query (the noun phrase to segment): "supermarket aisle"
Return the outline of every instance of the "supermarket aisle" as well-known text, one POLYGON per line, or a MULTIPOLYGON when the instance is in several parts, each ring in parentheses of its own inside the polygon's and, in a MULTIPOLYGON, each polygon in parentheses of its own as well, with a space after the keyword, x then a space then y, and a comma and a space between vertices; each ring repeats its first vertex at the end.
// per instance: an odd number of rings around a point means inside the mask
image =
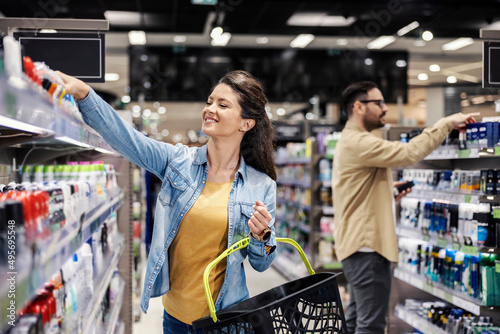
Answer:
MULTIPOLYGON (((262 273, 257 272, 249 265, 248 261, 245 261, 245 268, 247 276, 247 282, 249 290, 251 296, 258 294, 271 288, 282 284, 288 281, 278 272, 272 267, 268 270, 262 273)), ((162 325, 163 307, 161 302, 161 298, 153 298, 150 302, 150 306, 147 314, 141 314, 141 320, 133 325, 133 334, 140 334, 144 333, 151 334, 162 334, 162 325)))

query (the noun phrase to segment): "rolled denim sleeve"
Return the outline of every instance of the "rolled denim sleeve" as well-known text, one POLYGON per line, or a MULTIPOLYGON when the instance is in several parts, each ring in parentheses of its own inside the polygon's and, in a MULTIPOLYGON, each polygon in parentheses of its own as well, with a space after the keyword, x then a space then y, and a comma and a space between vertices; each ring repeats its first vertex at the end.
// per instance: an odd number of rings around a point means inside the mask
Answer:
POLYGON ((275 248, 276 248, 275 222, 276 212, 276 183, 273 181, 267 188, 263 201, 268 211, 273 218, 269 224, 271 231, 271 237, 266 241, 259 241, 251 237, 248 247, 248 256, 251 266, 256 270, 260 272, 267 270, 276 256, 275 248))
POLYGON ((160 178, 164 173, 167 164, 173 154, 175 154, 176 146, 158 141, 147 137, 135 129, 121 118, 112 107, 96 94, 91 87, 89 94, 85 99, 77 101, 83 120, 91 127, 98 132, 111 147, 131 162, 151 172, 160 178))

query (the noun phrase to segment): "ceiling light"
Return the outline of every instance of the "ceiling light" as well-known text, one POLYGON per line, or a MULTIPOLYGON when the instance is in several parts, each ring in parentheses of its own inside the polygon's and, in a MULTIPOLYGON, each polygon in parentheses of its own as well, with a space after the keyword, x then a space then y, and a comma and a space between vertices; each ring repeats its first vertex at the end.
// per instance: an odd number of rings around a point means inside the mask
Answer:
POLYGON ((286 114, 286 110, 283 108, 278 108, 276 111, 277 115, 278 115, 282 116, 286 114))
POLYGON ((429 66, 429 70, 432 72, 439 72, 440 70, 440 66, 437 64, 432 64, 429 66))
POLYGON ((128 33, 129 43, 132 45, 145 45, 146 43, 146 33, 143 31, 131 31, 128 33))
POLYGON ((369 66, 373 64, 373 60, 370 58, 366 58, 364 62, 365 64, 365 65, 369 66))
POLYGON ((121 102, 124 103, 129 103, 131 101, 131 97, 128 95, 124 95, 123 97, 122 95, 121 102))
POLYGON ((393 36, 381 36, 373 40, 367 44, 367 48, 370 49, 381 49, 394 42, 397 39, 393 36))
POLYGON ((160 102, 156 101, 153 103, 153 107, 156 109, 157 109, 161 106, 160 102))
POLYGON ((161 134, 163 137, 167 137, 169 134, 169 130, 167 129, 163 129, 161 133, 161 134))
POLYGON ((223 28, 221 27, 214 27, 211 32, 210 37, 214 39, 219 37, 221 36, 223 32, 223 28))
POLYGON ((159 107, 157 111, 158 111, 159 114, 165 114, 166 112, 166 108, 164 107, 159 107))
POLYGON ((141 110, 141 107, 139 105, 135 105, 132 107, 132 111, 137 113, 138 112, 142 111, 141 110))
POLYGON ((339 39, 337 39, 336 44, 340 46, 344 46, 348 44, 348 43, 347 39, 341 38, 339 39))
POLYGON ((459 38, 457 39, 442 45, 442 50, 447 51, 453 51, 464 47, 470 45, 474 43, 474 40, 471 38, 459 38))
POLYGON ((434 36, 433 36, 432 32, 428 31, 424 31, 422 34, 422 39, 427 42, 432 40, 434 36))
POLYGON ((42 29, 38 32, 43 33, 57 33, 57 30, 53 29, 42 29))
POLYGON ((448 83, 456 83, 457 81, 457 80, 456 76, 448 76, 446 80, 447 80, 448 83))
POLYGON ((301 34, 296 37, 290 42, 290 46, 293 48, 304 48, 309 44, 315 39, 315 36, 311 34, 301 34))
POLYGON ((407 62, 404 60, 397 60, 396 62, 396 66, 399 67, 405 67, 407 66, 407 62))
POLYGON ((308 13, 297 13, 292 15, 287 21, 287 25, 292 26, 313 26, 336 27, 341 27, 350 26, 356 19, 353 17, 348 17, 333 15, 327 15, 327 13, 321 12, 310 12, 308 13))
POLYGON ((127 11, 105 11, 104 16, 111 26, 140 26, 141 22, 141 13, 137 12, 127 11))
POLYGON ((419 27, 419 23, 417 21, 413 21, 413 22, 404 27, 397 31, 397 35, 400 36, 402 36, 415 29, 418 27, 419 27))
POLYGON ((419 73, 417 77, 418 79, 419 80, 424 81, 428 80, 429 77, 428 76, 426 73, 419 73))
POLYGON ((187 38, 186 36, 182 35, 177 35, 173 37, 173 41, 177 43, 182 43, 186 42, 187 38))
POLYGON ((225 32, 220 35, 220 36, 216 38, 212 38, 211 43, 212 46, 226 46, 231 38, 231 34, 227 32, 225 32))
POLYGON ((142 116, 148 118, 150 117, 152 113, 150 109, 146 109, 144 110, 143 111, 142 116))
POLYGON ((120 77, 118 73, 105 73, 105 81, 118 81, 120 77))
POLYGON ((132 116, 135 118, 139 118, 141 116, 140 109, 139 111, 135 110, 132 111, 132 116))
POLYGON ((269 40, 267 37, 259 37, 256 39, 256 43, 261 45, 266 44, 270 41, 269 40))

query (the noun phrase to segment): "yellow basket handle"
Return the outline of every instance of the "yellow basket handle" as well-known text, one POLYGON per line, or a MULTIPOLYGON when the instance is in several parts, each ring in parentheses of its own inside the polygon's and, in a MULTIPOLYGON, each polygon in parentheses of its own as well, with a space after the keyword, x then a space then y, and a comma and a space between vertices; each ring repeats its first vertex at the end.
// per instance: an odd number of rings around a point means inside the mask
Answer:
MULTIPOLYGON (((220 261, 234 252, 243 248, 247 247, 249 243, 249 238, 245 238, 235 243, 222 253, 206 267, 203 275, 203 279, 204 289, 208 304, 210 312, 211 317, 215 323, 217 319, 214 302, 212 298, 211 292, 208 281, 210 273, 213 269, 220 261)), ((287 243, 295 247, 299 253, 310 275, 315 274, 304 252, 300 246, 295 240, 287 238, 276 238, 276 242, 282 242, 287 243)))

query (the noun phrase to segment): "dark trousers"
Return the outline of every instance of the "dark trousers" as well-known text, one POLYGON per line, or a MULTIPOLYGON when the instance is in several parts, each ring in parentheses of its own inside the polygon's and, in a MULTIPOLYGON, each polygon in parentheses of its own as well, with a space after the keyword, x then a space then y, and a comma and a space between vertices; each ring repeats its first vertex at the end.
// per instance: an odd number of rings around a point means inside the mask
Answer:
POLYGON ((376 252, 357 252, 342 261, 343 271, 349 284, 350 300, 346 313, 346 319, 348 330, 350 334, 363 334, 367 333, 374 334, 384 334, 386 325, 386 318, 388 311, 392 274, 391 267, 391 262, 376 252))

